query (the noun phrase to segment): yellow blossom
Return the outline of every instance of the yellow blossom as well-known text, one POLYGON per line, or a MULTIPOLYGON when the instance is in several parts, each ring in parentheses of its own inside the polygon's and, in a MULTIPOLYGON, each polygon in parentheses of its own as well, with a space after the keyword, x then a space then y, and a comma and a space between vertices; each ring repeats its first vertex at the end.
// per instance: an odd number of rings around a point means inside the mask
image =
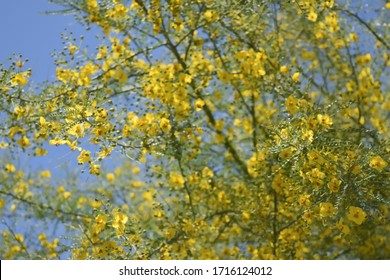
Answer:
POLYGON ((118 82, 122 84, 127 82, 128 81, 128 77, 126 73, 121 67, 117 67, 114 73, 113 78, 117 80, 118 82))
POLYGON ((182 188, 184 185, 185 181, 184 177, 180 174, 175 172, 172 172, 169 177, 169 182, 172 187, 177 187, 182 188))
POLYGON ((20 60, 19 59, 16 63, 16 65, 18 68, 22 68, 24 64, 24 62, 20 60))
POLYGON ((97 175, 101 174, 100 173, 100 165, 94 164, 95 163, 91 163, 89 164, 90 168, 90 174, 97 175))
POLYGON ((24 74, 23 73, 19 73, 17 74, 12 78, 10 82, 11 82, 11 85, 16 86, 16 85, 20 86, 24 86, 26 85, 28 81, 24 74))
POLYGON ((198 99, 196 100, 194 106, 195 104, 195 110, 198 111, 202 110, 202 109, 205 104, 205 103, 202 99, 198 99))
POLYGON ((125 18, 128 11, 128 7, 127 9, 123 4, 118 4, 112 9, 108 11, 108 16, 113 19, 121 19, 125 18))
POLYGON ((43 156, 49 153, 48 152, 46 149, 40 148, 36 148, 35 152, 34 153, 35 156, 43 156))
POLYGON ((71 194, 71 192, 64 192, 63 195, 64 199, 66 199, 70 198, 71 194))
POLYGON ((207 10, 204 14, 204 19, 208 22, 215 21, 218 17, 218 15, 216 11, 212 10, 207 10))
POLYGON ((70 44, 68 48, 69 52, 70 55, 74 55, 75 51, 78 49, 77 46, 76 46, 72 44, 70 44))
POLYGON ((303 130, 302 136, 302 140, 307 140, 308 144, 311 144, 313 142, 314 138, 314 132, 311 130, 305 130, 304 132, 303 130))
POLYGON ((106 179, 111 182, 115 180, 115 175, 113 173, 109 173, 106 175, 106 179))
POLYGON ((360 207, 350 206, 349 208, 349 212, 347 216, 348 219, 352 221, 358 225, 362 224, 364 221, 366 217, 366 213, 360 207))
POLYGON ((118 210, 114 212, 114 219, 112 223, 112 227, 116 229, 119 233, 123 233, 124 232, 125 224, 127 223, 128 219, 127 215, 126 215, 122 213, 118 210))
POLYGON ((115 147, 103 147, 101 151, 98 152, 98 156, 101 158, 104 158, 110 155, 114 148, 115 147))
POLYGON ((242 220, 245 224, 246 223, 249 221, 250 217, 251 216, 249 212, 245 211, 243 212, 242 213, 242 220))
POLYGON ((171 127, 169 119, 165 118, 162 118, 160 121, 160 127, 162 131, 166 133, 166 132, 170 131, 171 127))
POLYGON ((337 212, 337 211, 333 205, 334 204, 327 202, 323 202, 325 203, 320 203, 320 216, 323 217, 327 217, 335 215, 337 212))
POLYGON ((63 139, 60 139, 59 136, 57 136, 53 139, 49 140, 49 145, 57 145, 55 146, 61 145, 67 143, 67 141, 63 139))
POLYGON ((149 202, 152 202, 153 200, 153 193, 151 191, 147 191, 142 194, 142 195, 145 200, 149 202))
POLYGON ((295 72, 292 76, 293 77, 291 77, 294 82, 298 82, 300 78, 300 73, 299 72, 295 72))
POLYGON ((208 167, 204 167, 206 168, 203 168, 202 173, 202 177, 208 178, 212 178, 214 175, 213 171, 208 167))
POLYGON ((51 177, 51 173, 50 170, 45 170, 41 172, 42 179, 43 178, 50 178, 51 177))
POLYGON ((325 114, 326 115, 318 114, 317 117, 317 121, 323 126, 327 128, 329 128, 333 123, 332 119, 329 115, 325 114))
POLYGON ((279 157, 284 160, 290 157, 296 149, 293 147, 289 147, 283 150, 279 153, 279 157))
POLYGON ((328 188, 329 188, 331 192, 338 192, 339 190, 340 184, 341 186, 341 181, 334 177, 332 177, 332 178, 328 184, 328 188))
POLYGON ((65 191, 65 187, 63 186, 59 186, 57 189, 57 191, 59 194, 64 192, 65 191))
POLYGON ((76 124, 72 126, 68 131, 69 134, 78 137, 76 138, 80 138, 84 137, 84 125, 82 124, 76 124))
POLYGON ((345 234, 349 234, 350 232, 350 228, 346 225, 344 223, 342 217, 339 221, 339 222, 336 223, 336 227, 342 232, 345 234))
POLYGON ((370 167, 375 169, 379 171, 387 167, 388 163, 382 159, 379 155, 377 155, 375 156, 370 158, 370 167))
POLYGON ((79 164, 83 164, 87 162, 91 162, 90 151, 84 150, 83 149, 78 157, 78 162, 79 164))
POLYGON ((299 109, 298 104, 298 98, 297 100, 294 96, 290 95, 287 99, 285 103, 286 108, 289 113, 289 114, 293 115, 297 113, 299 109))
POLYGON ((6 164, 5 167, 5 171, 11 173, 15 172, 16 169, 14 165, 12 164, 6 164))
POLYGON ((134 167, 132 170, 133 173, 135 174, 139 174, 141 170, 139 167, 134 167))
POLYGON ((289 66, 281 66, 279 70, 281 74, 287 74, 289 70, 288 67, 289 66))
POLYGON ((8 143, 2 142, 0 142, 0 149, 4 149, 8 147, 8 143))
POLYGON ((20 243, 22 243, 24 241, 24 237, 20 234, 15 234, 14 238, 20 243))
POLYGON ((30 145, 30 140, 25 136, 23 136, 23 137, 17 140, 17 142, 20 146, 22 148, 29 147, 30 145))
POLYGON ((95 230, 98 232, 102 231, 105 227, 107 221, 107 217, 106 215, 98 214, 100 215, 96 216, 95 221, 95 230))
POLYGON ((316 22, 317 20, 318 15, 313 11, 312 11, 308 14, 307 18, 309 21, 316 22))
POLYGON ((40 233, 38 236, 38 240, 41 241, 46 240, 47 237, 45 233, 40 233))

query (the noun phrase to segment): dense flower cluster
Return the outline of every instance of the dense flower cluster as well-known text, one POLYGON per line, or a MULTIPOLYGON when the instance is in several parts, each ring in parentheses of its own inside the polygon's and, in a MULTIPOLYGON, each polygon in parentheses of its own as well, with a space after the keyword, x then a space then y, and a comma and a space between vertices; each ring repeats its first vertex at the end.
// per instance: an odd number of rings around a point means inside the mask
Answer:
POLYGON ((144 259, 335 259, 340 258, 385 259, 390 257, 389 211, 390 183, 390 89, 388 79, 390 62, 389 25, 384 24, 389 16, 389 3, 381 10, 368 9, 375 14, 375 27, 358 4, 348 5, 346 1, 299 0, 295 1, 127 0, 66 0, 63 5, 74 10, 86 25, 96 25, 101 28, 102 42, 94 52, 81 49, 72 38, 67 38, 63 52, 56 54, 56 80, 37 88, 29 87, 30 73, 19 59, 10 65, 0 65, 0 106, 3 125, 0 129, 0 146, 5 156, 0 161, 0 213, 4 220, 0 253, 5 258, 144 259), (24 152, 37 157, 43 157, 61 145, 76 155, 73 164, 88 173, 90 180, 83 180, 71 175, 63 182, 48 170, 27 172, 8 156, 24 152), (33 225, 24 235, 16 223, 21 220, 33 225), (116 150, 125 155, 118 164, 116 150))

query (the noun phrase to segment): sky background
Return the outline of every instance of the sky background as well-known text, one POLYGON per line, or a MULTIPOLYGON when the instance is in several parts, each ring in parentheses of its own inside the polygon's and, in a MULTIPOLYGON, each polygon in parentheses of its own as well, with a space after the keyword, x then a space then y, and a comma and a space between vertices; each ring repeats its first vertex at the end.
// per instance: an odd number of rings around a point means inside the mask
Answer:
MULTIPOLYGON (((51 54, 55 51, 59 52, 63 49, 64 41, 61 37, 61 33, 65 32, 69 35, 71 31, 74 38, 79 38, 82 34, 84 38, 80 46, 80 40, 76 40, 78 46, 82 48, 89 46, 92 51, 99 42, 95 36, 97 28, 87 31, 85 27, 78 23, 71 14, 45 14, 45 12, 62 10, 61 6, 51 3, 47 0, 0 0, 0 63, 7 63, 8 58, 22 55, 24 60, 28 57, 29 61, 22 70, 32 68, 32 76, 29 80, 31 86, 38 85, 45 81, 52 81, 56 79, 55 72, 56 67, 51 54)), ((26 173, 45 170, 51 170, 53 187, 57 186, 71 174, 76 174, 79 183, 88 183, 96 179, 86 170, 85 174, 80 172, 81 168, 77 164, 78 151, 72 151, 66 146, 54 146, 44 145, 50 154, 43 157, 29 156, 27 152, 20 151, 10 154, 0 150, 0 155, 5 161, 9 161, 26 173)), ((28 232, 30 224, 16 224, 14 230, 24 235, 28 232)), ((61 224, 56 227, 50 227, 50 230, 56 230, 59 235, 65 232, 65 228, 61 224)), ((0 222, 0 231, 6 229, 5 225, 0 222)), ((66 253, 63 258, 70 257, 66 253)))
POLYGON ((72 32, 77 39, 81 34, 85 36, 84 44, 88 44, 95 45, 97 42, 92 31, 86 31, 85 28, 75 21, 72 15, 48 15, 43 13, 47 11, 56 11, 61 10, 61 6, 51 3, 47 0, 0 0, 0 62, 5 62, 12 53, 18 54, 22 54, 24 58, 28 58, 29 62, 26 66, 33 69, 32 80, 39 82, 46 80, 53 80, 55 77, 55 68, 52 57, 49 55, 55 50, 62 50, 62 44, 61 33, 66 30, 67 33, 72 32))
MULTIPOLYGON (((47 0, 0 0, 0 63, 5 63, 10 56, 18 56, 20 53, 24 59, 28 58, 29 62, 25 64, 24 71, 28 68, 32 68, 32 76, 30 79, 30 85, 36 85, 47 80, 52 81, 56 79, 55 72, 56 67, 53 59, 50 55, 55 51, 62 51, 64 44, 60 34, 64 32, 69 35, 71 31, 74 38, 84 37, 81 47, 89 46, 92 50, 99 43, 95 36, 97 29, 87 31, 85 27, 78 23, 71 14, 44 14, 46 12, 63 10, 61 6, 51 3, 47 0)), ((48 169, 52 172, 52 177, 65 177, 64 166, 68 163, 72 163, 72 167, 77 167, 77 159, 78 153, 70 151, 68 147, 62 146, 56 147, 45 145, 45 147, 50 153, 44 157, 29 157, 22 153, 11 155, 13 163, 19 168, 23 170, 44 170, 48 169)), ((81 43, 78 39, 76 43, 81 43)), ((0 153, 1 157, 5 155, 0 153)))
MULTIPOLYGON (((54 60, 50 54, 55 50, 60 51, 63 47, 61 33, 65 31, 68 33, 73 32, 75 39, 81 35, 85 36, 84 44, 90 44, 94 46, 97 42, 92 31, 87 32, 84 27, 75 21, 72 15, 48 15, 43 13, 47 11, 52 11, 61 10, 61 6, 50 3, 46 0, 0 0, 0 63, 5 63, 10 56, 22 54, 23 58, 28 58, 29 62, 24 67, 32 69, 32 76, 30 80, 34 83, 40 83, 46 80, 55 80, 55 69, 54 60)), ((18 169, 34 171, 35 170, 50 170, 53 178, 66 177, 67 173, 64 169, 64 162, 66 164, 73 160, 73 166, 77 166, 77 154, 71 153, 67 147, 53 147, 46 145, 45 148, 49 149, 49 154, 44 157, 29 157, 26 153, 5 154, 0 150, 0 156, 6 159, 10 158, 11 162, 16 165, 18 169)), ((26 229, 24 225, 19 225, 15 230, 23 233, 26 229)), ((5 229, 5 225, 0 222, 0 230, 5 229)), ((85 176, 84 180, 88 180, 89 176, 85 176)))

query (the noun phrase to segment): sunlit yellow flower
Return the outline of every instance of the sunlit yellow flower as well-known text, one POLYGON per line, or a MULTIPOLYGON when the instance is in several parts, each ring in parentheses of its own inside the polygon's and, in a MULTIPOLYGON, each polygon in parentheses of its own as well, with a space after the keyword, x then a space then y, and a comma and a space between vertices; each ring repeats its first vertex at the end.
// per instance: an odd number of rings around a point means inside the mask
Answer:
POLYGON ((22 148, 29 147, 30 145, 30 140, 25 136, 23 136, 23 137, 17 140, 17 142, 20 146, 22 148))
POLYGON ((24 64, 24 62, 20 60, 19 59, 16 63, 16 65, 18 68, 22 68, 24 64))
POLYGON ((139 167, 134 167, 132 170, 133 173, 135 174, 139 174, 141 170, 139 167))
POLYGON ((98 214, 100 215, 96 216, 95 221, 95 230, 99 232, 103 230, 105 228, 107 221, 107 217, 106 215, 98 214))
POLYGON ((281 74, 287 74, 289 70, 288 67, 289 66, 281 66, 279 70, 281 74))
POLYGON ((153 193, 149 191, 147 191, 143 193, 142 196, 146 201, 151 202, 153 201, 153 193))
POLYGON ((334 204, 327 202, 323 202, 325 203, 320 203, 320 216, 322 217, 326 217, 335 215, 337 213, 337 209, 332 205, 334 204))
POLYGON ((17 242, 22 243, 24 241, 24 237, 20 234, 15 234, 14 239, 15 237, 16 241, 19 241, 17 242))
POLYGON ((348 219, 359 225, 363 223, 366 217, 366 213, 360 207, 350 206, 349 208, 349 212, 347 216, 348 219))
POLYGON ((125 17, 126 17, 127 11, 128 13, 128 8, 126 7, 122 4, 118 4, 112 9, 107 12, 108 16, 113 19, 121 19, 125 17))
POLYGON ((23 73, 19 73, 17 74, 12 78, 10 82, 11 82, 11 85, 16 86, 16 85, 21 86, 25 86, 27 84, 28 80, 23 73))
POLYGON ((57 189, 57 191, 59 194, 64 192, 65 191, 65 187, 63 186, 59 186, 57 189))
POLYGON ((128 216, 122 213, 118 210, 114 213, 114 219, 112 223, 112 227, 116 229, 118 232, 122 233, 124 232, 125 224, 126 224, 128 220, 128 216))
POLYGON ((102 150, 98 152, 98 156, 101 158, 105 158, 110 155, 114 148, 115 147, 104 147, 101 149, 102 150))
POLYGON ((206 168, 203 168, 202 173, 202 177, 208 178, 212 178, 214 175, 213 171, 208 167, 204 167, 206 168))
POLYGON ((204 14, 204 19, 209 22, 214 21, 218 18, 218 15, 216 11, 212 10, 207 10, 204 14))
POLYGON ((166 132, 170 131, 171 127, 169 119, 165 118, 162 118, 160 121, 160 127, 162 131, 166 133, 166 132))
POLYGON ((43 178, 50 178, 51 177, 51 173, 50 170, 45 170, 41 172, 42 179, 43 178))
POLYGON ((11 173, 15 172, 16 169, 14 165, 12 164, 6 164, 5 167, 5 171, 11 173))
POLYGON ((297 113, 299 109, 298 104, 298 98, 297 100, 294 96, 290 95, 286 100, 285 104, 286 108, 289 113, 289 114, 293 115, 297 113))
POLYGON ((43 156, 49 153, 48 152, 46 149, 40 148, 36 148, 35 152, 34 153, 35 156, 43 156))
POLYGON ((4 149, 8 147, 8 143, 4 142, 0 142, 0 149, 4 149))
POLYGON ((370 167, 375 169, 379 171, 380 171, 388 166, 388 163, 382 159, 378 154, 377 156, 371 157, 370 162, 370 167))
POLYGON ((300 73, 299 72, 295 72, 292 76, 293 77, 291 77, 294 82, 298 82, 300 78, 300 73))
POLYGON ((41 241, 46 240, 47 237, 45 233, 40 233, 38 237, 38 241, 39 240, 41 241))
POLYGON ((202 110, 202 109, 205 104, 205 103, 202 99, 198 99, 196 100, 194 106, 195 104, 195 110, 198 111, 202 110))
POLYGON ((308 14, 307 18, 309 21, 316 22, 317 20, 318 15, 313 11, 312 11, 308 14))
POLYGON ((328 184, 328 188, 329 188, 331 192, 338 192, 339 190, 340 184, 341 186, 341 181, 334 177, 333 177, 328 184))
POLYGON ((84 125, 82 124, 76 124, 72 126, 68 131, 69 134, 78 137, 76 138, 80 138, 84 137, 84 130, 85 132, 84 125))
POLYGON ((97 175, 101 174, 100 173, 100 165, 94 164, 95 163, 91 163, 89 164, 90 168, 90 174, 97 175))
POLYGON ((113 173, 109 173, 106 175, 106 179, 111 182, 115 180, 115 175, 113 173))
POLYGON ((172 172, 169 177, 169 182, 172 187, 177 187, 182 188, 184 185, 185 181, 184 177, 180 174, 175 172, 172 172))
POLYGON ((322 114, 318 114, 317 116, 317 120, 319 123, 320 124, 325 127, 328 128, 333 124, 332 118, 328 115, 327 114, 323 115, 322 114))
POLYGON ((71 192, 64 192, 63 195, 64 199, 67 199, 71 197, 71 192))
POLYGON ((84 150, 83 149, 78 157, 78 162, 79 164, 83 164, 87 162, 90 162, 91 160, 90 151, 84 150))
POLYGON ((243 212, 242 213, 242 221, 246 223, 249 221, 250 217, 251 216, 249 212, 245 211, 243 212))
POLYGON ((279 153, 279 157, 284 160, 285 159, 289 158, 293 153, 296 149, 293 147, 289 147, 283 150, 279 153))
POLYGON ((76 46, 72 44, 70 44, 68 48, 69 52, 70 55, 74 55, 75 51, 78 49, 77 46, 76 46))
POLYGON ((336 227, 342 232, 345 234, 349 234, 350 232, 350 228, 346 225, 344 223, 342 217, 339 221, 339 222, 336 223, 336 227))

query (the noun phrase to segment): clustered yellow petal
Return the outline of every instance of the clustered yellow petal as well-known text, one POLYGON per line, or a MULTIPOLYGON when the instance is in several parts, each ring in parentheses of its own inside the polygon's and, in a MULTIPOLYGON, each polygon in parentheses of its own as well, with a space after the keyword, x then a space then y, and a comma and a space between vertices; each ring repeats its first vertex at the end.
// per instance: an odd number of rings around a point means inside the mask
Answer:
POLYGON ((364 222, 366 218, 366 214, 362 208, 353 206, 350 206, 349 208, 349 212, 347 216, 348 219, 358 225, 360 225, 364 222))
POLYGON ((371 157, 369 165, 370 165, 370 167, 375 169, 379 171, 380 171, 387 167, 388 165, 388 163, 382 159, 383 158, 378 155, 371 157))

